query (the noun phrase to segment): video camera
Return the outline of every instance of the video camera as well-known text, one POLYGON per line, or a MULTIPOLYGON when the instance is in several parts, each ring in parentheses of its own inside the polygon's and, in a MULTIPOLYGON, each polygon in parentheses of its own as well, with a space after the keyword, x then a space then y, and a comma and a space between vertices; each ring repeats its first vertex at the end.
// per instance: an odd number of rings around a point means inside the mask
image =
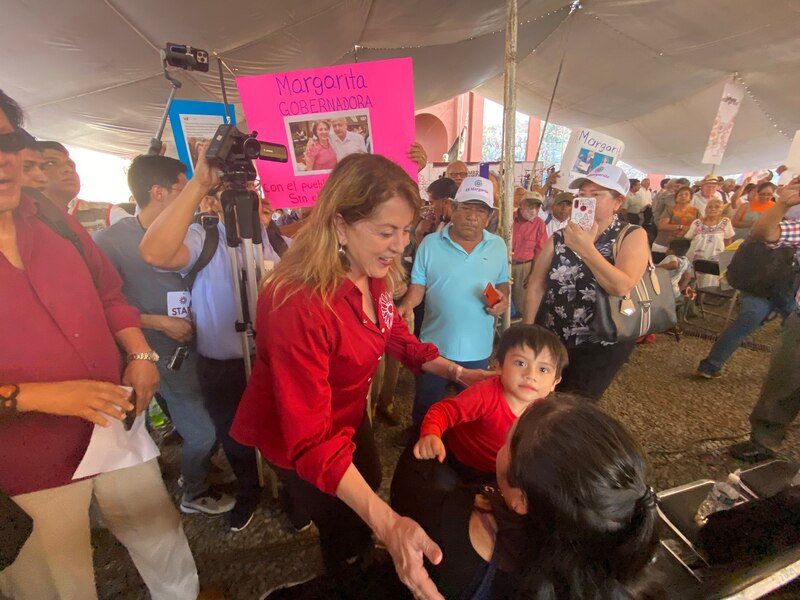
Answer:
POLYGON ((241 132, 233 125, 225 124, 219 126, 212 139, 206 152, 206 158, 221 169, 225 178, 235 181, 245 175, 245 181, 255 180, 256 173, 251 161, 255 159, 283 162, 287 162, 288 158, 287 148, 280 144, 261 141, 256 138, 257 134, 255 131, 248 135, 241 132))

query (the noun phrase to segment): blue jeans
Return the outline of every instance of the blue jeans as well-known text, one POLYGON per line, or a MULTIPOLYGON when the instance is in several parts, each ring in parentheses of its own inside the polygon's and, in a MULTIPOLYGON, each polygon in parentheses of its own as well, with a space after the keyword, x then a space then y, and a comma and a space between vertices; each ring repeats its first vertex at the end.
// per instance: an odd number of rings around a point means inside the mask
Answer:
POLYGON ((210 467, 210 456, 216 442, 216 427, 206 407, 198 378, 198 355, 191 349, 180 370, 176 371, 165 368, 166 358, 160 360, 157 366, 161 379, 158 391, 166 400, 172 422, 182 439, 181 471, 184 479, 184 498, 190 500, 205 492, 208 488, 207 479, 210 467))
MULTIPOLYGON (((419 427, 426 413, 431 406, 442 399, 445 389, 450 382, 446 379, 429 373, 424 373, 416 377, 416 390, 412 413, 412 422, 415 427, 419 427)), ((489 358, 485 359, 474 361, 451 361, 467 369, 487 369, 489 358)), ((457 385, 458 390, 463 392, 464 386, 457 385)))
POLYGON ((707 357, 700 362, 699 370, 708 373, 714 373, 719 372, 744 339, 755 331, 773 311, 779 312, 785 319, 794 309, 795 303, 793 294, 777 302, 756 296, 743 293, 741 297, 741 304, 739 314, 736 320, 732 322, 718 338, 707 357))

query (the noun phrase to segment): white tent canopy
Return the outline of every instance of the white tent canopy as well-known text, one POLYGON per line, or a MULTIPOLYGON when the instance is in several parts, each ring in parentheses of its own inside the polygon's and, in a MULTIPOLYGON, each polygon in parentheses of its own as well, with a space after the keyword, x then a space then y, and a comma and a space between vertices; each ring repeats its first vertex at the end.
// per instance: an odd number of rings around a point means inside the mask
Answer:
MULTIPOLYGON (((179 0, 75 0, 57 3, 51 0, 12 0, 4 4, 0 46, 4 59, 0 68, 0 87, 27 108, 30 130, 37 136, 123 155, 143 152, 156 128, 170 87, 161 73, 158 51, 166 41, 190 44, 219 54, 236 75, 254 75, 342 63, 406 56, 414 58, 416 106, 422 108, 472 89, 501 102, 505 15, 505 2, 496 0, 303 0, 238 0, 232 3, 179 0)), ((701 175, 709 169, 699 163, 725 82, 736 73, 749 88, 719 172, 733 172, 777 164, 784 158, 794 131, 800 128, 800 36, 800 0, 585 0, 569 19, 570 0, 520 0, 518 110, 543 118, 546 112, 558 65, 566 47, 563 70, 550 121, 573 127, 591 127, 626 141, 624 160, 643 170, 701 175)), ((222 100, 216 74, 176 73, 183 84, 179 98, 222 100)), ((229 96, 243 120, 232 76, 227 74, 229 96)))

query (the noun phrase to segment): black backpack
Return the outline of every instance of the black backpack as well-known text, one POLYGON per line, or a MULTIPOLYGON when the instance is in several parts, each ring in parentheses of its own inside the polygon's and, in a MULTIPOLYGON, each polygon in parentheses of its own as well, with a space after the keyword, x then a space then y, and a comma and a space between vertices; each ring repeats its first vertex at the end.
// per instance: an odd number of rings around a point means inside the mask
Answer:
POLYGON ((742 292, 776 301, 780 300, 794 293, 798 287, 798 274, 800 270, 796 257, 796 249, 792 247, 780 247, 774 248, 762 241, 749 237, 737 249, 727 270, 727 279, 731 286, 742 292))

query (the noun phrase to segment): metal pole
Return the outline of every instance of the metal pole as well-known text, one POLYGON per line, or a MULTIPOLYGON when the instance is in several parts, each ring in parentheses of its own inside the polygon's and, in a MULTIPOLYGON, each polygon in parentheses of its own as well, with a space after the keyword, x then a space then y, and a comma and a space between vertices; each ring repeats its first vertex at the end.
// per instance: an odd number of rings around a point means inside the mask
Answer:
MULTIPOLYGON (((501 222, 504 237, 508 251, 509 272, 511 272, 511 265, 514 179, 515 156, 516 92, 517 41, 518 33, 518 9, 517 0, 507 0, 507 18, 504 69, 504 113, 502 162, 503 168, 502 178, 503 182, 503 193, 500 198, 501 222)), ((502 330, 506 330, 510 326, 511 318, 511 309, 510 305, 503 316, 502 330)), ((512 282, 512 285, 521 285, 523 282, 512 282)))

